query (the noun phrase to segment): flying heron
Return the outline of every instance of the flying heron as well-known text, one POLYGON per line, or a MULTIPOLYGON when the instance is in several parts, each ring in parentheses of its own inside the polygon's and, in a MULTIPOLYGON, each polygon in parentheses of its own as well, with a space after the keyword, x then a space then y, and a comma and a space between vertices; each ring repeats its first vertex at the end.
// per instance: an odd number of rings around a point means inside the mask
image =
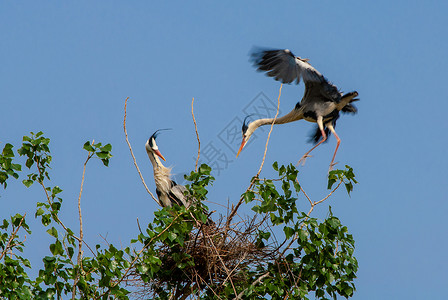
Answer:
POLYGON ((248 116, 244 119, 242 130, 243 139, 237 155, 238 156, 255 130, 261 126, 271 124, 283 124, 303 119, 310 122, 317 123, 318 127, 312 139, 316 145, 303 155, 299 162, 304 162, 311 152, 318 146, 327 140, 327 136, 331 133, 335 136, 337 143, 333 157, 330 166, 330 170, 332 170, 337 151, 340 144, 340 139, 336 133, 334 128, 339 117, 339 112, 350 113, 357 113, 356 107, 351 103, 358 100, 356 91, 344 94, 339 91, 337 87, 328 81, 325 77, 309 64, 309 60, 295 56, 289 49, 281 50, 266 50, 258 49, 252 52, 251 57, 255 67, 260 71, 265 72, 267 76, 274 77, 274 79, 283 83, 291 83, 295 80, 297 85, 302 78, 305 84, 305 91, 302 100, 298 102, 292 111, 285 115, 276 119, 270 118, 258 119, 247 124, 248 116))

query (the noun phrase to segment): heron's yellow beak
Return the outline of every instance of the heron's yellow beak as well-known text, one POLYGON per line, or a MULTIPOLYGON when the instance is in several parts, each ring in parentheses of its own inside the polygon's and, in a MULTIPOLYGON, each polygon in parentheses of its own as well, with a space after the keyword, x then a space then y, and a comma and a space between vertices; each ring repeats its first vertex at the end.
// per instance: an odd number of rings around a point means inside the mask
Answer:
POLYGON ((154 153, 158 156, 164 161, 166 161, 162 154, 161 154, 159 150, 154 150, 154 153))
POLYGON ((243 140, 239 149, 236 156, 237 158, 244 147, 246 143, 246 141, 243 137, 243 140))

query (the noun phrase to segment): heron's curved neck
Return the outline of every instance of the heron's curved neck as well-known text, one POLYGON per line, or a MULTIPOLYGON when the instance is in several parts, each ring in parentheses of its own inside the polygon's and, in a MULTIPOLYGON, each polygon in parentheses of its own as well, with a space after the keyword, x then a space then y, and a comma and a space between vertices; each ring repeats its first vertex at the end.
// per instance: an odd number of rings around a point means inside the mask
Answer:
POLYGON ((154 176, 156 187, 163 191, 168 191, 171 185, 171 179, 170 181, 171 173, 171 169, 164 166, 163 165, 160 160, 158 156, 155 155, 151 152, 147 152, 149 158, 153 166, 154 176))
POLYGON ((253 121, 253 124, 254 128, 257 128, 264 125, 273 124, 271 123, 278 124, 283 124, 291 122, 298 120, 303 119, 303 114, 301 110, 299 109, 294 108, 292 111, 285 115, 276 119, 272 118, 268 118, 260 119, 253 121))
POLYGON ((147 151, 148 156, 153 166, 154 171, 155 170, 160 167, 164 167, 159 158, 152 153, 147 151))
POLYGON ((161 161, 158 156, 155 155, 151 152, 147 152, 149 158, 153 166, 154 173, 156 176, 156 173, 168 173, 169 175, 170 168, 166 168, 161 162, 161 161))

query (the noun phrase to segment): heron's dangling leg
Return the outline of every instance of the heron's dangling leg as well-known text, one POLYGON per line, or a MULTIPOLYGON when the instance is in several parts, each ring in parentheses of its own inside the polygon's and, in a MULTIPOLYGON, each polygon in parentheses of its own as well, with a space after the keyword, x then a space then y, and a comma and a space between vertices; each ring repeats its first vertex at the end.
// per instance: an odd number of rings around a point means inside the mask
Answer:
POLYGON ((332 167, 338 163, 334 163, 334 162, 336 155, 338 149, 341 141, 337 134, 336 133, 332 124, 330 123, 326 124, 326 125, 333 134, 335 137, 337 141, 337 143, 334 154, 332 160, 330 164, 329 171, 330 171, 334 168, 332 167))
POLYGON ((309 154, 311 152, 317 147, 321 144, 326 141, 327 137, 327 136, 324 129, 323 122, 323 117, 321 116, 320 115, 317 119, 317 123, 322 134, 322 140, 318 143, 306 153, 302 156, 302 158, 298 161, 297 165, 299 165, 301 162, 303 166, 304 165, 306 160, 306 158, 311 157, 309 154))

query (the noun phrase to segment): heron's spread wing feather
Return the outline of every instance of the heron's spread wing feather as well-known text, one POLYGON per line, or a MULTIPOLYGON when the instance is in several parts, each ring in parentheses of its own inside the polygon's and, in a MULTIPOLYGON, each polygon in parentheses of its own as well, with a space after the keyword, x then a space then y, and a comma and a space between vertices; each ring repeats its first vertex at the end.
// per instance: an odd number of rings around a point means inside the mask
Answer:
POLYGON ((339 102, 341 96, 337 87, 332 84, 319 72, 307 62, 307 60, 296 57, 290 50, 273 50, 257 49, 252 52, 251 56, 254 63, 258 70, 266 72, 267 75, 283 83, 292 83, 294 80, 298 84, 302 78, 305 85, 305 95, 302 101, 306 102, 321 98, 325 101, 339 102))
POLYGON ((294 81, 298 84, 302 78, 305 83, 308 81, 323 82, 327 80, 319 72, 308 63, 293 55, 293 53, 287 49, 283 50, 269 50, 257 49, 252 52, 251 57, 256 67, 261 71, 267 72, 267 75, 283 83, 290 83, 294 81))

